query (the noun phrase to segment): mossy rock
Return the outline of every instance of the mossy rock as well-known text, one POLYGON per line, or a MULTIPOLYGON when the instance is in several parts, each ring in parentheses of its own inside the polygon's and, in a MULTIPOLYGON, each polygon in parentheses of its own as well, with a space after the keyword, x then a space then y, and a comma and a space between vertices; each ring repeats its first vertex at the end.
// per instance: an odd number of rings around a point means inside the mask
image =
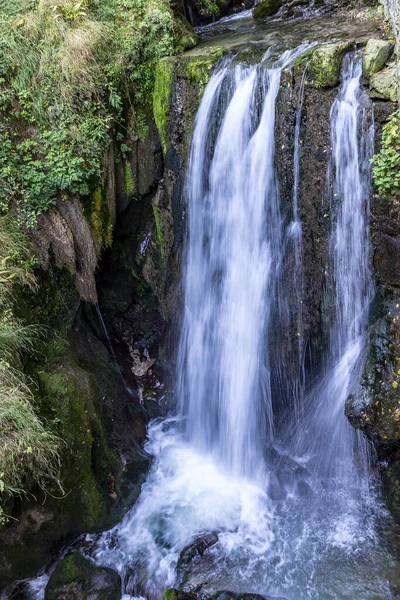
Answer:
POLYGON ((194 47, 198 42, 198 36, 195 32, 190 24, 187 20, 183 15, 177 15, 175 18, 175 24, 177 32, 176 37, 177 51, 182 52, 183 50, 187 50, 194 47))
POLYGON ((195 594, 182 591, 176 589, 170 588, 164 592, 164 599, 167 600, 197 600, 197 595, 195 594))
POLYGON ((400 66, 392 66, 371 76, 370 81, 370 95, 374 98, 379 98, 396 102, 400 101, 400 66))
POLYGON ((368 41, 363 54, 363 72, 365 76, 369 77, 382 70, 388 60, 393 52, 394 46, 391 42, 378 39, 370 39, 368 41))
POLYGON ((97 566, 79 554, 73 554, 64 558, 57 566, 50 579, 45 591, 45 600, 115 600, 120 597, 121 591, 121 580, 119 575, 111 569, 97 566))
MULTIPOLYGON (((115 473, 119 468, 119 461, 115 455, 108 447, 96 404, 96 381, 89 372, 79 367, 66 347, 62 356, 47 365, 47 369, 39 371, 39 384, 42 401, 42 411, 52 417, 57 426, 58 433, 65 443, 63 466, 64 486, 68 495, 60 501, 60 516, 64 513, 68 520, 70 513, 75 515, 75 524, 79 530, 92 530, 103 526, 106 519, 106 509, 104 495, 108 472, 115 473), (103 491, 99 486, 102 482, 103 491)), ((59 351, 54 340, 53 344, 55 353, 59 351)))
POLYGON ((202 51, 202 53, 195 52, 184 55, 180 61, 179 72, 183 71, 183 75, 187 80, 188 82, 199 86, 202 93, 210 79, 218 61, 222 59, 226 52, 225 48, 221 46, 215 46, 202 51))
POLYGON ((333 87, 339 83, 342 63, 344 55, 347 51, 351 50, 354 45, 352 42, 339 42, 339 43, 320 46, 313 51, 308 66, 310 73, 315 82, 317 88, 333 87))
POLYGON ((281 0, 259 0, 254 6, 252 10, 252 14, 255 19, 260 19, 269 16, 273 15, 278 12, 284 2, 281 0))

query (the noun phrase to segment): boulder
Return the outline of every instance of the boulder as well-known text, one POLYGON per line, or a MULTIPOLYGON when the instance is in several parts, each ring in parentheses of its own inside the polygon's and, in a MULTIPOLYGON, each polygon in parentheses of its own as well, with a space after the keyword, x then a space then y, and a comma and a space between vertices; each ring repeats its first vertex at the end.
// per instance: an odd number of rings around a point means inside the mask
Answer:
POLYGON ((119 598, 121 594, 121 580, 118 574, 110 568, 98 567, 88 560, 78 554, 73 554, 64 558, 57 566, 50 579, 45 591, 45 600, 115 600, 119 598))
POLYGON ((396 102, 400 100, 400 75, 398 66, 393 66, 372 75, 370 79, 370 95, 374 98, 380 98, 396 102))
POLYGON ((213 532, 198 537, 188 545, 184 548, 180 554, 177 566, 178 571, 182 567, 187 565, 197 556, 203 556, 204 552, 209 548, 214 545, 218 542, 218 532, 213 532))
POLYGON ((365 76, 369 77, 382 70, 393 51, 394 45, 388 41, 376 39, 370 39, 366 45, 363 57, 363 71, 365 76))
POLYGON ((258 19, 264 18, 264 17, 273 15, 279 11, 282 6, 283 2, 282 0, 260 0, 253 6, 252 12, 253 18, 258 19))
POLYGON ((351 49, 355 45, 351 42, 340 42, 334 44, 324 45, 316 48, 312 54, 309 64, 309 71, 313 77, 318 88, 333 87, 339 83, 340 79, 340 75, 344 54, 351 49))

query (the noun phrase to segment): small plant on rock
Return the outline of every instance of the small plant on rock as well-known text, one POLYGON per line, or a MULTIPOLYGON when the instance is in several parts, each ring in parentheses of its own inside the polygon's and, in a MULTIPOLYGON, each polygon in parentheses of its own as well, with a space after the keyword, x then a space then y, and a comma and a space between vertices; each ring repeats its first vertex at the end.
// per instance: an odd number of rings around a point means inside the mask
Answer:
POLYGON ((379 194, 385 197, 391 197, 400 196, 400 110, 393 113, 388 123, 383 127, 382 144, 380 152, 375 155, 372 160, 374 181, 379 194))
POLYGON ((87 0, 79 0, 78 2, 74 2, 69 4, 58 4, 53 7, 54 19, 61 18, 69 22, 76 22, 87 16, 87 0))

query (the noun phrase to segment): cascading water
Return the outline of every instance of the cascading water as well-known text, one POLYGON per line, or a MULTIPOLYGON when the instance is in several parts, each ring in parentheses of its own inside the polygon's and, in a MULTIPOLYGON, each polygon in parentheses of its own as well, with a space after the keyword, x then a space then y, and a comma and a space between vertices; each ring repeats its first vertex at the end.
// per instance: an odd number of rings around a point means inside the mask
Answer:
MULTIPOLYGON (((395 564, 378 535, 376 517, 383 528, 387 517, 372 487, 365 442, 351 428, 344 415, 345 399, 357 382, 361 365, 367 314, 372 294, 368 222, 369 160, 372 153, 373 129, 370 123, 371 109, 360 87, 361 64, 358 56, 346 56, 341 87, 331 112, 333 181, 331 255, 336 315, 329 333, 322 377, 303 397, 285 432, 275 436, 269 371, 271 324, 285 324, 285 298, 280 283, 287 241, 300 233, 299 196, 293 192, 293 221, 285 228, 275 169, 275 107, 282 69, 307 48, 307 44, 285 54, 269 68, 264 64, 248 67, 226 63, 210 78, 197 116, 188 171, 187 190, 189 214, 185 273, 185 310, 178 361, 179 416, 150 424, 147 451, 154 456, 153 466, 136 505, 118 526, 98 537, 89 535, 89 555, 99 564, 110 566, 122 574, 124 600, 141 596, 159 600, 164 590, 174 585, 208 594, 219 589, 280 595, 290 600, 393 600, 387 572, 395 564), (216 531, 219 540, 203 554, 184 566, 178 562, 181 551, 196 536, 216 531)), ((297 152, 299 147, 303 87, 296 122, 297 152)), ((302 257, 300 245, 296 263, 300 268, 302 257)))

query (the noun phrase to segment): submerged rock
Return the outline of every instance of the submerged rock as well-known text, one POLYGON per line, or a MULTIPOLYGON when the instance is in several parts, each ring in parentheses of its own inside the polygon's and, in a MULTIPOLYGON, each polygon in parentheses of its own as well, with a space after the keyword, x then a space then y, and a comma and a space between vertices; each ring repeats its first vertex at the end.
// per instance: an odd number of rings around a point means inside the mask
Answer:
POLYGON ((391 42, 377 39, 369 39, 365 48, 363 56, 363 71, 365 76, 372 76, 383 68, 393 52, 394 46, 391 42))
POLYGON ((257 19, 272 15, 276 13, 281 7, 283 3, 282 0, 259 0, 255 5, 252 10, 253 17, 257 19))
POLYGON ((45 600, 115 600, 121 596, 121 580, 118 574, 111 569, 102 567, 102 568, 96 566, 88 560, 78 554, 74 554, 66 557, 58 565, 50 579, 45 592, 45 600))

